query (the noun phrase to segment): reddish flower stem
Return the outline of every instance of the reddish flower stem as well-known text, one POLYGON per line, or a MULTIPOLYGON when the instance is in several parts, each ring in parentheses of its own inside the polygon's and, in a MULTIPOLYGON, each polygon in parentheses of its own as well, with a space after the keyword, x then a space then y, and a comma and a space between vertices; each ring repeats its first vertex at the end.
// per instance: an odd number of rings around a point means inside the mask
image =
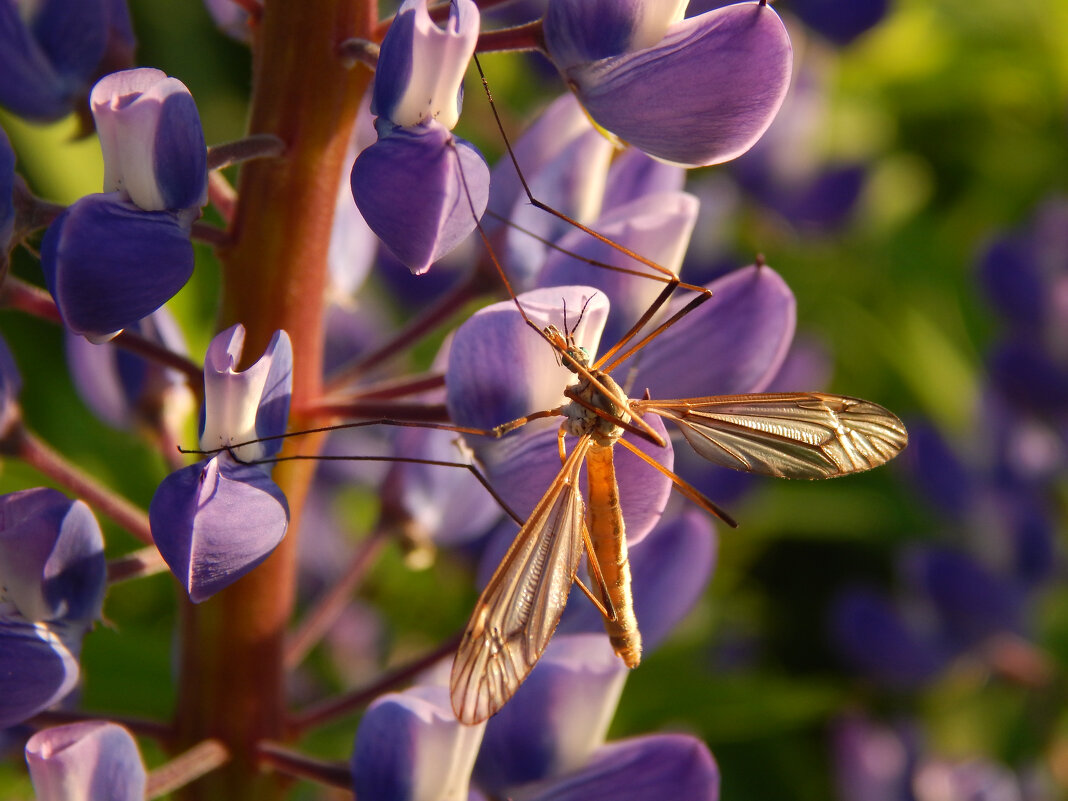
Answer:
POLYGON ((95 510, 112 519, 139 540, 149 545, 153 543, 147 513, 79 469, 23 426, 19 425, 6 436, 4 450, 18 457, 66 490, 85 501, 95 510))

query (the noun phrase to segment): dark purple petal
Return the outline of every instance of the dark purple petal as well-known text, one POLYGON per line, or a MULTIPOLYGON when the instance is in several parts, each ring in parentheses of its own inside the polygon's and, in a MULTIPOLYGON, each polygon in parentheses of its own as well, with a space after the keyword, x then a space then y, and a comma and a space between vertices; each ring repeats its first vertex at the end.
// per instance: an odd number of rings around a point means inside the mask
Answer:
POLYGON ((0 617, 0 729, 22 721, 47 708, 71 692, 77 684, 79 673, 77 659, 58 632, 61 628, 40 623, 30 623, 18 618, 0 617))
MULTIPOLYGON (((274 333, 263 355, 257 363, 266 362, 269 366, 262 393, 258 401, 255 428, 257 436, 263 438, 279 437, 287 428, 292 388, 293 357, 291 342, 287 332, 279 330, 274 333)), ((263 443, 265 455, 270 456, 275 454, 282 448, 282 439, 269 440, 263 443)))
POLYGON ((529 801, 657 801, 668 799, 686 799, 690 801, 718 801, 720 780, 718 766, 705 744, 692 736, 677 734, 660 734, 619 741, 603 747, 585 767, 567 777, 544 785, 529 801))
POLYGON ((449 252, 473 231, 486 206, 488 198, 489 170, 481 155, 472 145, 451 135, 443 125, 433 122, 413 128, 395 128, 359 154, 352 169, 351 184, 354 199, 368 225, 397 257, 416 274, 425 272, 432 263, 449 252))
POLYGON ((792 0, 789 8, 809 26, 837 45, 845 46, 876 25, 886 16, 889 6, 889 0, 850 0, 846 4, 836 0, 792 0))
MULTIPOLYGON (((646 538, 632 548, 629 553, 636 615, 642 636, 643 651, 647 653, 657 647, 694 606, 708 586, 716 560, 717 538, 707 514, 691 510, 670 518, 663 518, 646 538)), ((604 631, 601 613, 581 594, 575 593, 561 622, 559 632, 604 631)))
POLYGON ((188 232, 176 215, 169 212, 147 212, 128 202, 121 201, 116 193, 87 195, 68 208, 49 228, 42 243, 41 256, 45 279, 67 326, 73 331, 93 339, 106 339, 154 311, 181 289, 193 273, 194 255, 188 232))
POLYGON ((448 691, 445 687, 418 685, 402 693, 393 693, 380 697, 370 706, 360 722, 351 763, 356 798, 378 801, 467 801, 470 774, 485 725, 470 726, 459 723, 452 712, 448 691))
POLYGON ((999 239, 992 242, 979 260, 979 278, 989 300, 1011 324, 1029 332, 1036 332, 1044 321, 1047 289, 1039 270, 1033 241, 1029 238, 1017 236, 999 239))
POLYGON ((1032 342, 1016 340, 1004 343, 994 351, 989 360, 989 369, 992 381, 1011 403, 1037 414, 1050 415, 1062 414, 1068 407, 1068 371, 1039 348, 1032 342))
POLYGON ((938 430, 928 422, 916 420, 908 424, 909 446, 904 455, 904 463, 911 473, 916 487, 930 503, 956 517, 963 518, 970 509, 975 499, 975 479, 972 473, 951 449, 938 430))
POLYGON ((573 66, 613 56, 652 45, 658 42, 680 8, 678 3, 651 3, 640 0, 552 0, 547 8, 543 25, 548 52, 559 69, 566 70, 573 66))
MULTIPOLYGON (((626 375, 626 371, 637 366, 633 394, 638 395, 648 388, 655 399, 681 398, 762 391, 778 372, 791 344, 796 318, 795 300, 790 289, 776 272, 764 265, 737 270, 707 285, 713 292, 712 298, 643 348, 639 354, 616 368, 617 374, 626 375)), ((669 313, 682 307, 689 299, 680 297, 670 304, 669 313)))
POLYGON ((149 515, 154 540, 162 556, 195 603, 199 603, 243 576, 266 558, 280 542, 287 528, 289 512, 285 497, 260 467, 234 463, 228 455, 221 455, 170 474, 159 486, 150 504, 149 515))
POLYGON ((103 57, 106 48, 110 13, 107 0, 45 0, 37 7, 32 24, 33 35, 58 75, 73 86, 78 82, 84 87, 103 57))
POLYGON ((31 621, 48 621, 89 622, 99 617, 106 584, 103 536, 93 514, 83 502, 72 501, 55 489, 37 488, 0 496, 0 586, 4 589, 0 600, 12 603, 20 616, 31 621))
POLYGON ((539 662, 509 702, 489 720, 475 767, 475 777, 480 787, 494 797, 509 798, 509 790, 520 785, 565 774, 582 767, 593 752, 603 744, 626 679, 627 669, 614 653, 603 635, 576 635, 554 637, 539 662))
POLYGON ((124 727, 105 721, 86 721, 38 731, 26 744, 26 759, 38 801, 70 801, 75 798, 96 801, 141 801, 145 798, 146 772, 135 740, 124 727))
MULTIPOLYGON (((5 131, 0 127, 0 266, 6 263, 11 238, 14 228, 15 211, 14 206, 15 162, 15 155, 5 131)), ((0 9, 0 19, 4 12, 0 9)))
POLYGON ((1007 502, 1006 514, 1011 530, 1012 566, 1013 574, 1025 588, 1041 583, 1053 576, 1057 564, 1056 547, 1056 532, 1053 517, 1043 500, 1030 494, 1021 492, 1007 502))
MULTIPOLYGON (((12 0, 4 0, 0 5, 0 74, 4 75, 4 80, 0 82, 0 105, 18 115, 34 121, 47 122, 58 120, 71 111, 74 95, 79 88, 57 73, 20 15, 19 6, 12 0)), ((85 7, 92 8, 88 2, 85 7)))
POLYGON ((926 548, 916 550, 906 555, 904 569, 910 583, 915 589, 931 600, 940 614, 945 636, 958 647, 968 647, 992 634, 1005 631, 1020 632, 1023 597, 1016 586, 966 554, 944 548, 926 548))
POLYGON ((771 7, 755 3, 740 3, 674 24, 660 43, 642 50, 581 64, 565 70, 565 77, 593 118, 606 129, 653 156, 687 166, 709 165, 729 160, 748 150, 769 126, 785 96, 791 75, 792 49, 784 26, 771 7))
POLYGON ((937 645, 912 627, 884 597, 868 589, 855 589, 843 593, 836 601, 831 611, 830 631, 833 644, 849 665, 876 680, 894 687, 910 687, 928 679, 936 673, 944 663, 945 657, 937 645))

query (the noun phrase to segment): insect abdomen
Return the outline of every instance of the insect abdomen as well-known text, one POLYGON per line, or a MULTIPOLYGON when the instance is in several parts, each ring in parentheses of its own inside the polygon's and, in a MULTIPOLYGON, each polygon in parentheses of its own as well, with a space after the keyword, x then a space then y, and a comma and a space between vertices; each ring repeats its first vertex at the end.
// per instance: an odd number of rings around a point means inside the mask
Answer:
MULTIPOLYGON (((631 576, 627 551, 625 528, 619 501, 619 495, 614 466, 612 447, 592 444, 587 456, 588 504, 587 510, 589 531, 594 555, 604 583, 601 593, 608 596, 601 601, 613 617, 604 617, 605 628, 613 648, 627 666, 634 669, 641 661, 641 638, 634 612, 631 590, 631 576)), ((599 584, 591 564, 590 575, 595 587, 599 584)))

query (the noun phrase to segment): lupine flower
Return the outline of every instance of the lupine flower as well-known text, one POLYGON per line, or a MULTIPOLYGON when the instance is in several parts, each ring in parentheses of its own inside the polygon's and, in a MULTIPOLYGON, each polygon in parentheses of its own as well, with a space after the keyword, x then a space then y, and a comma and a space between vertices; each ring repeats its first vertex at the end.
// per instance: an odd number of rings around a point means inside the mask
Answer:
POLYGON ((251 37, 251 31, 248 11, 240 4, 231 0, 205 0, 204 5, 219 29, 232 38, 238 41, 248 43, 251 37))
POLYGON ((105 564, 101 531, 89 507, 79 501, 71 501, 55 489, 37 488, 0 496, 0 703, 0 728, 19 722, 54 704, 72 691, 79 679, 77 656, 84 633, 100 615, 105 587, 105 564))
POLYGON ((468 801, 470 775, 485 725, 468 726, 460 723, 452 712, 448 692, 444 687, 418 685, 404 692, 384 695, 371 704, 360 723, 352 757, 352 769, 356 798, 377 801, 468 801))
POLYGON ((544 19, 544 34, 549 56, 591 116, 603 128, 657 158, 691 167, 718 163, 735 158, 752 146, 769 126, 785 96, 790 81, 792 50, 786 31, 777 15, 764 3, 741 3, 683 20, 686 3, 664 2, 589 3, 582 0, 551 0, 544 19))
MULTIPOLYGON (((111 344, 94 345, 84 338, 68 333, 66 339, 67 360, 73 382, 83 400, 98 417, 113 427, 128 430, 142 425, 175 433, 193 406, 193 398, 184 374, 134 355, 111 344)), ((161 308, 130 327, 150 341, 156 342, 177 354, 186 355, 187 349, 181 331, 166 308, 161 308)))
POLYGON ((832 734, 832 749, 837 795, 842 801, 1017 801, 1053 798, 1055 793, 1038 770, 1026 769, 1016 773, 1005 766, 981 757, 951 760, 934 753, 914 724, 903 722, 893 726, 876 722, 858 714, 852 714, 836 721, 832 734))
POLYGON ((67 115, 81 103, 93 78, 108 70, 126 67, 131 63, 135 43, 125 0, 3 0, 0 4, 0 74, 5 75, 0 87, 0 104, 17 115, 39 122, 55 121, 67 115))
POLYGON ((38 801, 141 801, 145 798, 146 772, 136 743, 129 731, 117 724, 105 721, 87 721, 41 730, 32 736, 26 744, 26 759, 38 801))
MULTIPOLYGON (((714 296, 617 368, 619 376, 634 370, 631 386, 649 389, 653 397, 691 397, 761 391, 774 377, 785 356, 793 333, 795 314, 792 294, 776 273, 768 267, 751 267, 731 274, 709 285, 714 296), (720 359, 694 359, 693 347, 699 341, 704 352, 724 354, 720 359)), ((446 374, 447 402, 452 418, 460 425, 488 429, 528 413, 559 406, 571 374, 556 362, 551 348, 524 324, 511 301, 482 308, 456 331, 446 374)), ((468 438, 493 484, 520 515, 529 513, 559 470, 556 437, 558 423, 551 419, 529 424, 499 440, 468 438)), ((604 294, 588 287, 554 287, 521 294, 518 302, 539 327, 552 323, 562 329, 565 308, 578 344, 594 356, 610 307, 604 294)), ((627 452, 619 452, 615 460, 629 542, 638 542, 655 525, 670 490, 670 481, 627 452)), ((630 441, 670 469, 672 449, 654 447, 639 437, 630 441)), ((666 313, 679 309, 685 300, 680 298, 666 313)))
POLYGON ((67 209, 49 228, 42 243, 42 266, 47 284, 69 329, 97 342, 112 338, 125 327, 153 312, 184 285, 193 271, 194 259, 189 230, 206 200, 206 150, 196 106, 185 85, 155 69, 136 69, 113 74, 97 83, 90 98, 105 160, 105 193, 85 196, 67 209))
POLYGON ((234 372, 243 348, 244 327, 236 325, 214 337, 205 358, 205 404, 200 443, 204 450, 224 449, 214 456, 170 474, 155 492, 149 511, 153 538, 164 559, 194 602, 202 601, 232 583, 263 561, 280 542, 288 525, 288 505, 279 487, 269 478, 270 466, 254 463, 271 457, 281 449, 281 439, 240 444, 284 433, 288 415, 292 369, 292 356, 288 334, 276 332, 261 360, 243 372, 234 372))
POLYGON ((563 634, 552 641, 538 665, 510 702, 488 722, 475 770, 476 783, 491 797, 519 797, 543 799, 622 798, 650 801, 664 798, 717 799, 719 780, 716 764, 702 742, 684 735, 652 735, 606 744, 605 739, 628 672, 612 651, 603 634, 563 634))
POLYGON ((473 0, 453 0, 445 30, 431 20, 424 0, 405 0, 383 41, 375 77, 371 107, 379 140, 359 154, 351 174, 352 195, 368 225, 398 258, 415 274, 426 272, 430 264, 456 247, 472 230, 487 205, 489 171, 484 159, 472 145, 450 134, 459 117, 462 78, 477 41, 480 17, 473 0))

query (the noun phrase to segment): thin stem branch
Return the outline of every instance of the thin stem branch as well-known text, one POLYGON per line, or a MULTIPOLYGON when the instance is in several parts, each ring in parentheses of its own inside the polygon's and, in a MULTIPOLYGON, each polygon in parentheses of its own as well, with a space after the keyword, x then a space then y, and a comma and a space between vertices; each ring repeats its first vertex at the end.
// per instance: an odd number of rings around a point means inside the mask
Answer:
POLYGON ((109 560, 107 564, 107 580, 110 585, 129 580, 153 575, 161 572, 165 572, 168 568, 158 550, 155 546, 149 546, 126 555, 109 560))
POLYGON ((237 201, 237 193, 233 186, 221 172, 211 171, 208 176, 208 193, 210 202, 228 225, 232 224, 237 201))
POLYGON ((344 418, 349 419, 387 419, 399 422, 448 422, 450 418, 446 406, 442 404, 429 404, 415 403, 411 404, 362 402, 357 400, 338 402, 324 401, 299 408, 302 418, 311 420, 344 418))
POLYGON ((312 706, 298 713, 291 718, 289 725, 292 733, 298 735, 317 726, 360 709, 378 696, 401 685, 409 683, 414 677, 454 651, 459 645, 462 634, 458 633, 432 651, 410 662, 384 674, 375 682, 364 688, 312 706))
POLYGON ((229 232, 210 223, 199 221, 192 224, 190 235, 192 239, 217 247, 225 246, 231 244, 232 240, 229 232))
POLYGON ((352 787, 352 776, 348 765, 344 763, 320 760, 304 755, 271 741, 261 741, 256 745, 260 764, 270 767, 277 772, 298 778, 302 778, 351 791, 352 787))
POLYGON ((542 50, 546 49, 543 31, 542 20, 538 19, 529 23, 509 28, 480 33, 476 49, 479 53, 493 52, 542 50))
POLYGON ((298 666, 312 649, 322 638, 349 603, 352 595, 381 552, 388 539, 387 531, 380 526, 357 550, 337 582, 316 602, 286 643, 285 666, 288 671, 298 666))
POLYGON ((54 301, 47 291, 8 274, 0 287, 0 306, 20 311, 50 322, 62 324, 62 319, 54 301))
POLYGON ((218 170, 253 159, 281 157, 285 152, 285 143, 280 137, 267 133, 249 135, 240 139, 212 146, 208 150, 207 158, 208 170, 218 170))
POLYGON ((79 469, 23 426, 19 425, 8 436, 4 444, 6 451, 16 456, 73 494, 87 502, 90 506, 113 520, 139 540, 149 545, 153 542, 147 513, 79 469))
POLYGON ((148 775, 145 794, 146 799, 158 798, 184 786, 227 763, 231 757, 230 752, 220 740, 208 739, 199 743, 153 771, 148 775))
POLYGON ((334 373, 326 382, 326 392, 342 387, 372 367, 405 350, 460 310, 466 304, 488 291, 481 272, 475 271, 454 286, 432 306, 401 330, 389 341, 380 347, 360 356, 334 373))

